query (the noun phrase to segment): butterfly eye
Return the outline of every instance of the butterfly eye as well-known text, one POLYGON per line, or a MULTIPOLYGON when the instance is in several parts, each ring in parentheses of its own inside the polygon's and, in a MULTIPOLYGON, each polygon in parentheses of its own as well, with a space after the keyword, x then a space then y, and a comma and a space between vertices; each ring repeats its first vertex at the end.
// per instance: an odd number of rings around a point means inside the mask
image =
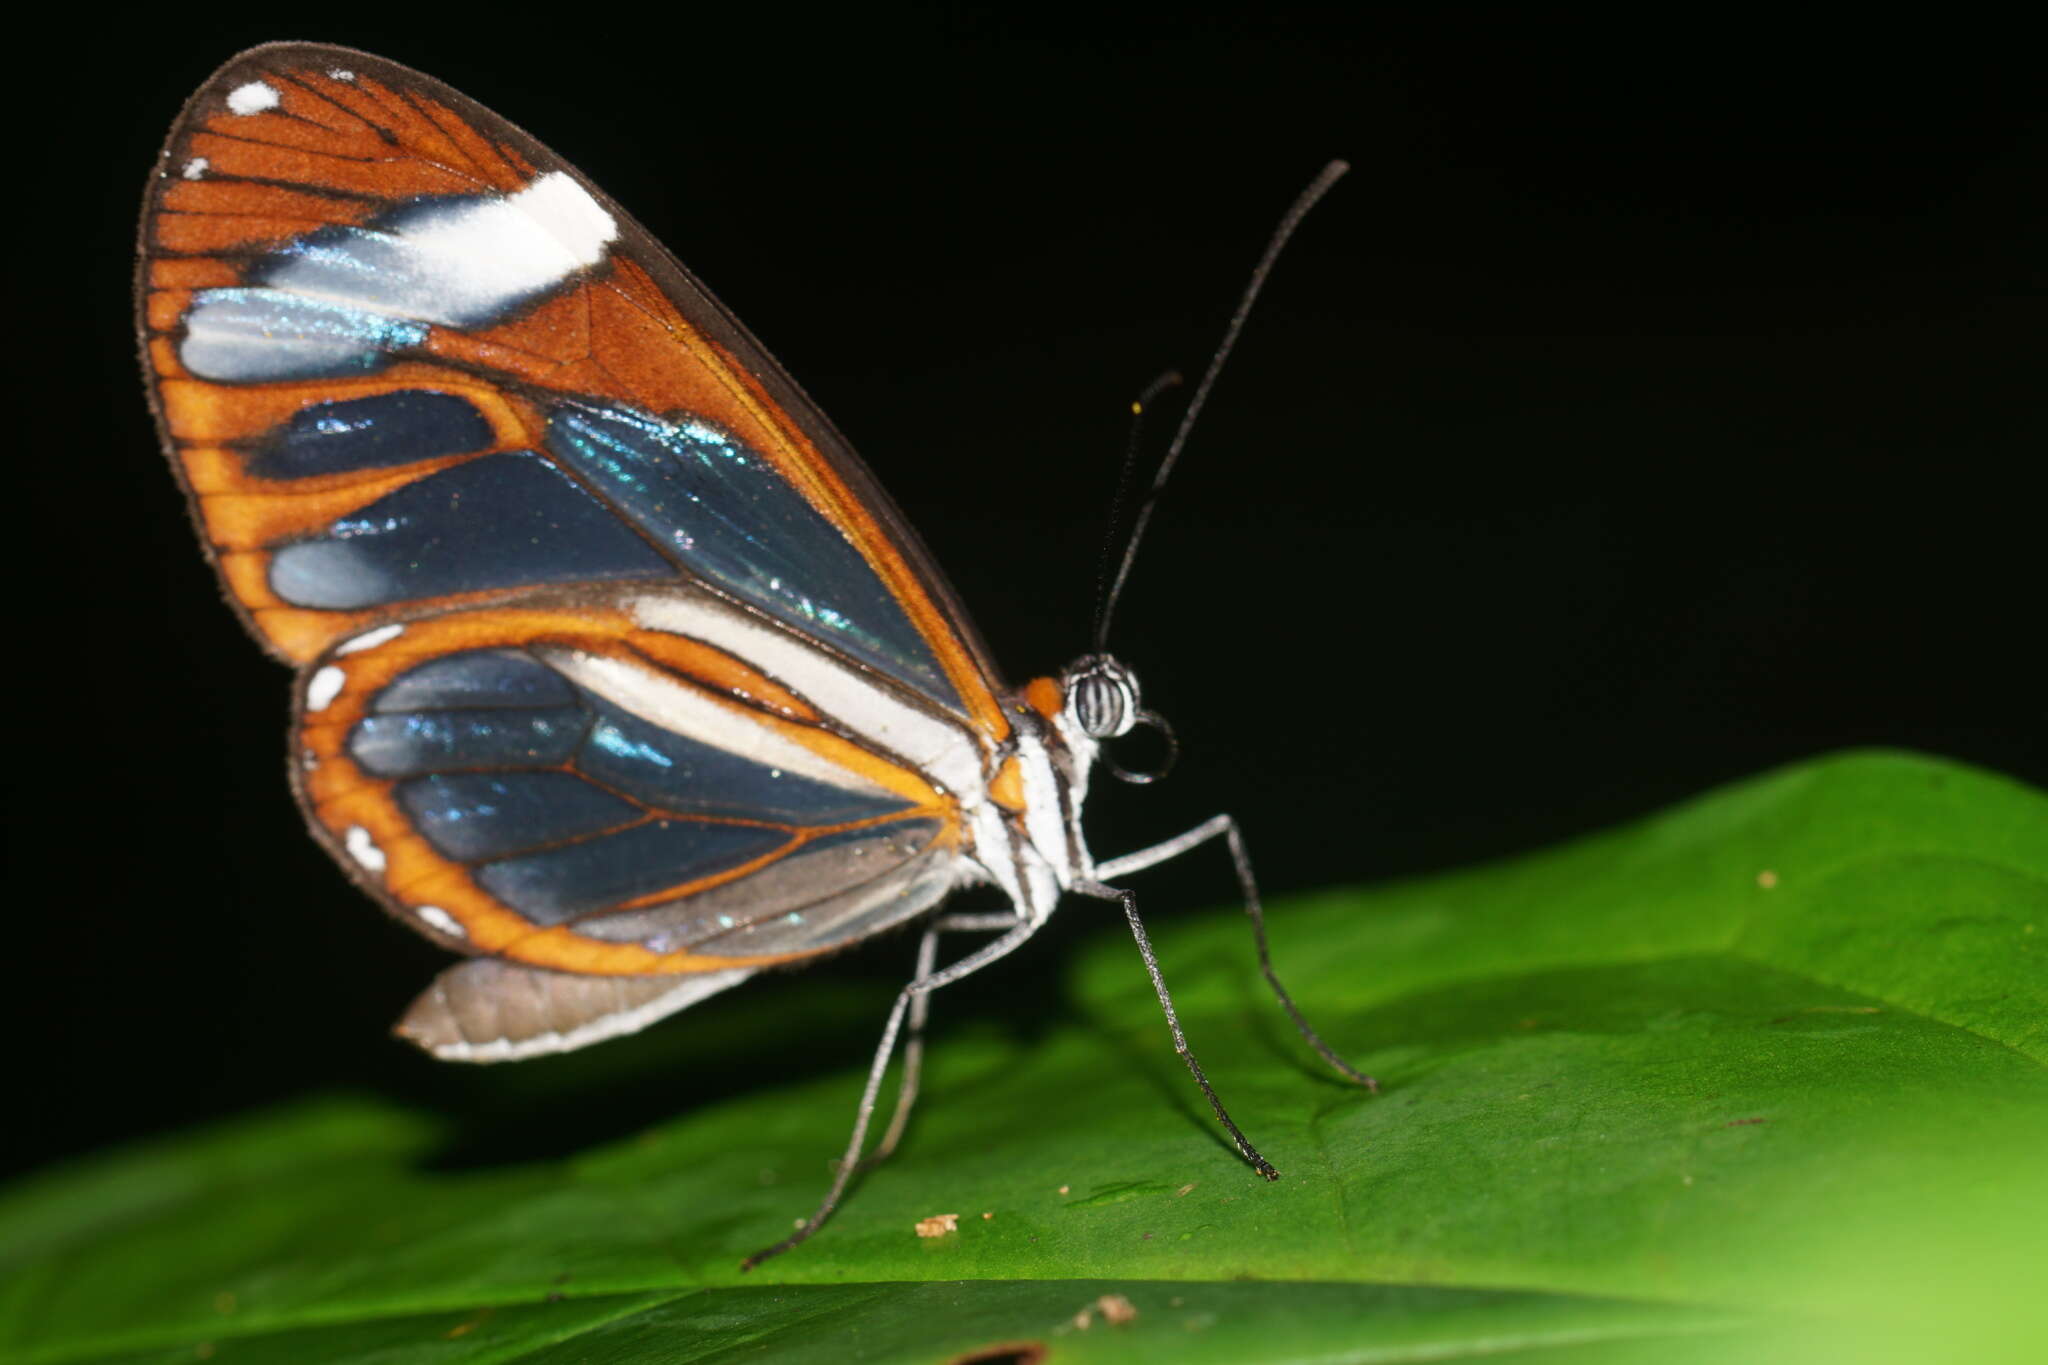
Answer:
POLYGON ((1137 680, 1123 665, 1107 655, 1093 655, 1082 659, 1070 668, 1066 682, 1072 712, 1082 732, 1091 738, 1102 739, 1120 736, 1130 731, 1140 720, 1139 694, 1137 680))
POLYGON ((1161 716, 1141 706, 1138 680, 1125 666, 1107 654, 1095 654, 1082 657, 1067 669, 1062 682, 1073 724, 1090 739, 1101 740, 1120 737, 1141 726, 1159 730, 1167 748, 1163 758, 1153 770, 1128 771, 1104 750, 1100 758, 1112 775, 1125 782, 1144 785, 1166 775, 1177 757, 1178 747, 1173 732, 1161 716))

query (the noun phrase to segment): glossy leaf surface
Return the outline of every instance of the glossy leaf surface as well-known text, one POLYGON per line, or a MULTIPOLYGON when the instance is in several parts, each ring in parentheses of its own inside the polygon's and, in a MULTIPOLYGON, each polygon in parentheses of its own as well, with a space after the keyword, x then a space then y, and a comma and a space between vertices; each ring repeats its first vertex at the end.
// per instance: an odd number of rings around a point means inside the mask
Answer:
MULTIPOLYGON (((1259 985, 1240 915, 1161 916, 1153 930, 1206 1068, 1286 1179, 1265 1186, 1219 1140, 1174 1058, 1129 944, 1107 931, 1069 969, 1037 1035, 937 1018, 932 1073, 911 1136, 816 1242, 745 1277, 736 1265, 820 1192, 858 1083, 846 1072, 758 1086, 566 1160, 451 1167, 443 1121, 367 1100, 318 1101, 51 1171, 0 1199, 0 1356, 10 1360, 938 1361, 1006 1344, 1061 1360, 1413 1360, 1489 1354, 1595 1361, 2020 1359, 2048 1348, 2048 1161, 2048 799, 2001 778, 1915 756, 1859 752, 1787 768, 1563 850, 1405 885, 1329 893, 1273 907, 1277 964, 1334 1044, 1381 1077, 1373 1098, 1321 1074, 1259 985), (962 1215, 955 1234, 920 1240, 912 1225, 946 1211, 962 1215), (1128 1324, 1107 1322, 1098 1300, 1117 1293, 1138 1311, 1128 1324)), ((759 1024, 764 1059, 803 1030, 866 1031, 840 990, 818 993, 811 1018, 765 1023, 740 991, 665 1027, 704 1031, 703 1053, 759 1024)), ((689 1071, 631 1081, 687 1090, 689 1071)))

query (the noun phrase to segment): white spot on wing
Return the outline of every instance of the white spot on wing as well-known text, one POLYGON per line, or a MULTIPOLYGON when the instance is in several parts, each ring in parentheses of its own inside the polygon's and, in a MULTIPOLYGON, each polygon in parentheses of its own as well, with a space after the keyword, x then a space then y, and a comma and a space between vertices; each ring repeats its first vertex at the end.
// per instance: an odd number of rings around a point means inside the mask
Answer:
POLYGON ((252 81, 235 88, 227 95, 227 105, 232 113, 245 116, 252 115, 277 108, 281 102, 278 91, 266 82, 252 81))
POLYGON ((540 176, 524 190, 513 195, 506 201, 544 228, 579 267, 587 267, 601 261, 607 245, 618 236, 617 223, 570 175, 557 171, 540 176))
POLYGON ((372 873, 383 873, 387 861, 384 853, 364 827, 352 825, 346 832, 344 838, 345 849, 358 864, 372 873))
POLYGON ((343 689, 346 679, 343 669, 328 664, 317 670, 307 684, 305 701, 307 712, 317 712, 324 710, 343 689))
POLYGON ((431 927, 440 932, 458 938, 467 938, 465 927, 443 908, 432 905, 421 905, 414 908, 414 914, 431 927))
POLYGON ((346 82, 355 80, 355 72, 339 68, 329 70, 328 74, 331 79, 346 82))
MULTIPOLYGON (((520 298, 553 287, 571 275, 603 260, 606 245, 617 236, 617 223, 575 180, 560 171, 538 177, 528 188, 506 197, 478 199, 404 229, 400 237, 403 248, 417 263, 422 281, 431 281, 436 298, 418 300, 415 316, 457 324, 486 317, 520 298)), ((391 300, 402 308, 414 300, 391 300)))
POLYGON ((198 180, 204 175, 210 164, 207 158, 201 157, 196 157, 187 161, 181 171, 182 178, 189 180, 198 180))
POLYGON ((402 634, 405 628, 403 624, 390 624, 358 635, 338 646, 334 651, 336 655, 345 655, 378 646, 402 634))
POLYGON ((615 219, 566 173, 549 172, 511 196, 482 195, 418 206, 368 238, 349 239, 321 252, 284 257, 267 269, 264 287, 337 306, 370 310, 383 319, 404 319, 466 328, 493 319, 509 307, 551 290, 576 273, 599 263, 619 231, 615 219))

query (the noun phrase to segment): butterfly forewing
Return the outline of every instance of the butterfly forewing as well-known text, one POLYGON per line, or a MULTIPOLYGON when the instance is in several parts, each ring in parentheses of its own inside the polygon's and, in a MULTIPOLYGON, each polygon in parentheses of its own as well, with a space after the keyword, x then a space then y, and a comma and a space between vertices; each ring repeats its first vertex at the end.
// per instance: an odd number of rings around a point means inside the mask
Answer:
POLYGON ((694 576, 1002 733, 977 637, 915 538, 841 438, 758 345, 642 228, 552 153, 502 119, 420 73, 347 49, 284 44, 243 53, 204 85, 174 127, 146 201, 140 279, 145 351, 165 434, 233 595, 268 644, 295 662, 419 602, 513 591, 530 584, 694 576), (487 552, 488 522, 508 517, 530 536, 517 560, 487 552), (425 506, 461 499, 478 511, 473 521, 428 518, 425 506))
POLYGON ((727 312, 611 201, 520 130, 420 74, 347 49, 280 44, 241 55, 203 86, 175 126, 146 200, 138 293, 145 361, 164 438, 226 589, 262 641, 301 668, 295 768, 302 804, 337 858, 396 914, 447 945, 489 958, 452 973, 407 1029, 446 1055, 521 1055, 624 1031, 767 966, 833 949, 923 910, 963 877, 959 800, 1008 733, 981 647, 926 555, 840 437, 727 312), (561 974, 616 978, 696 975, 697 986, 581 984, 561 974))

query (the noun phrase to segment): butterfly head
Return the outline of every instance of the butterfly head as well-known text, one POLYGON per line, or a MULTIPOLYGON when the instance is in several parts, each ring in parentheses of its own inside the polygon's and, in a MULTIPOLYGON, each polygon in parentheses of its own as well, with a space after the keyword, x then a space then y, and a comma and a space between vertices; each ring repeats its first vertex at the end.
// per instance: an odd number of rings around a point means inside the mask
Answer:
POLYGON ((1089 739, 1098 741, 1121 737, 1142 724, 1160 730, 1167 743, 1167 754, 1156 771, 1128 771, 1105 753, 1103 759, 1113 775, 1126 782, 1147 783, 1165 775, 1178 753, 1173 733, 1162 717, 1142 706, 1140 686, 1134 673, 1111 655, 1100 653, 1083 656, 1066 669, 1061 680, 1068 713, 1068 723, 1089 739))

